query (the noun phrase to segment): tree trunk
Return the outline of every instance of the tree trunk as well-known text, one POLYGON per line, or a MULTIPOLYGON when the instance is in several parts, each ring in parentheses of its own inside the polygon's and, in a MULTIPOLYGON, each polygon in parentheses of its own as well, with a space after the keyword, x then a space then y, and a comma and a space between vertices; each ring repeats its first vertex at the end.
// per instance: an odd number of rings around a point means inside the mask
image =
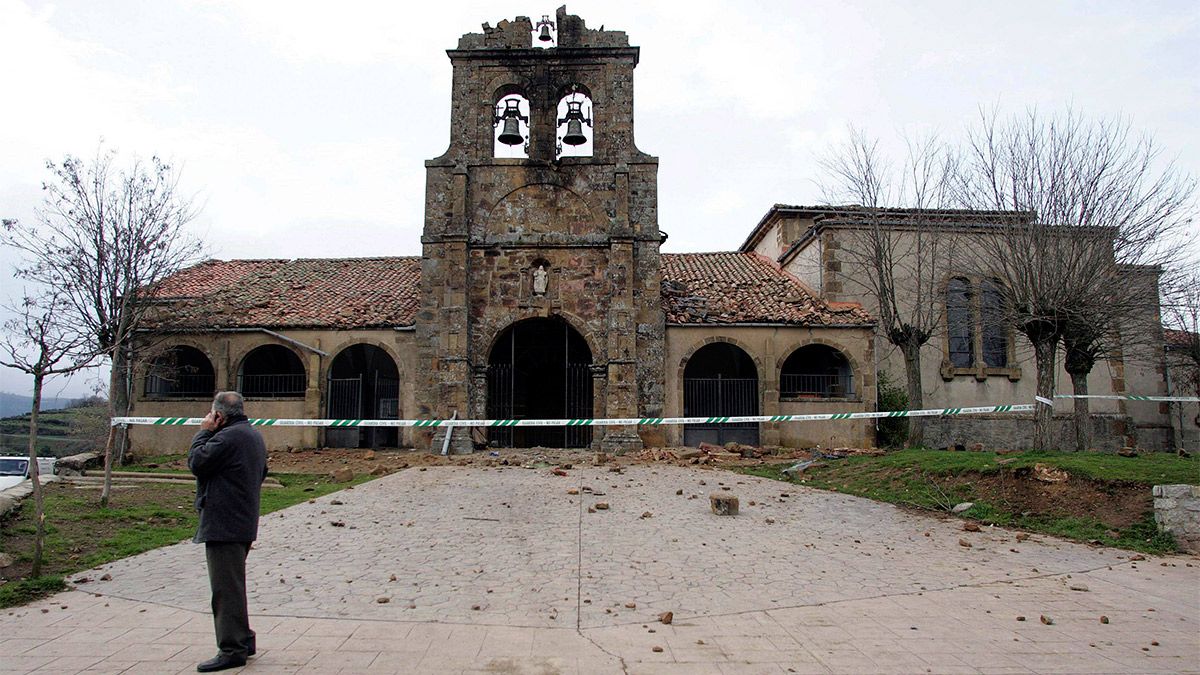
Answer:
MULTIPOLYGON (((1075 449, 1078 453, 1086 451, 1090 445, 1090 419, 1088 398, 1075 398, 1073 401, 1074 405, 1073 421, 1072 421, 1075 449)), ((1072 371, 1070 375, 1074 394, 1081 397, 1088 395, 1087 372, 1072 371)))
MULTIPOLYGON (((1041 337, 1033 342, 1037 375, 1036 394, 1053 402, 1055 390, 1055 373, 1058 336, 1049 337, 1041 337)), ((1052 429, 1053 407, 1036 401, 1034 409, 1034 428, 1033 445, 1035 449, 1048 450, 1054 446, 1052 429)))
POLYGON ((45 537, 43 495, 39 473, 37 446, 38 426, 44 376, 37 372, 34 376, 34 389, 29 431, 29 444, 28 449, 30 466, 29 473, 32 484, 35 509, 34 513, 36 529, 31 577, 35 578, 41 575, 44 535, 45 537))
MULTIPOLYGON (((920 344, 905 343, 902 348, 905 363, 908 405, 908 409, 920 409, 924 407, 923 398, 923 388, 921 378, 921 371, 920 344)), ((910 417, 909 422, 909 432, 907 446, 922 446, 925 420, 923 417, 910 417)))
MULTIPOLYGON (((111 489, 111 476, 114 453, 115 426, 110 426, 110 430, 106 444, 104 456, 104 479, 100 499, 100 506, 106 508, 109 504, 111 489)), ((118 362, 120 357, 114 355, 110 372, 109 403, 110 418, 119 416, 122 408, 118 407, 118 398, 125 398, 119 393, 125 389, 118 362)))

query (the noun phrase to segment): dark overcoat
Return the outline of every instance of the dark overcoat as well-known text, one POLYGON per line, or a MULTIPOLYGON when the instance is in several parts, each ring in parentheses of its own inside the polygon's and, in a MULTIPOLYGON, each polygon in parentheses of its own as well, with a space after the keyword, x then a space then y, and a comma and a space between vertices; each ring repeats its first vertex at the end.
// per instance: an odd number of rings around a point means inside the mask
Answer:
POLYGON ((196 508, 199 514, 199 526, 193 541, 198 542, 251 542, 257 539, 261 486, 267 474, 267 452, 261 434, 244 419, 231 423, 215 432, 201 430, 193 439, 188 456, 188 466, 197 479, 196 508))

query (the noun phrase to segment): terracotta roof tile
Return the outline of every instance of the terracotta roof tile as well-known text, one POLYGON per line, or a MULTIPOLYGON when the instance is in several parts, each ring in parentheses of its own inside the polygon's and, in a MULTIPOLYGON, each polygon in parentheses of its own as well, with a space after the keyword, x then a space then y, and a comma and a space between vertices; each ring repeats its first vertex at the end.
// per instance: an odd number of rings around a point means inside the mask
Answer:
POLYGON ((152 296, 163 304, 160 327, 173 329, 243 327, 300 328, 348 328, 411 326, 419 306, 420 257, 382 258, 206 261, 170 277, 152 291, 152 296))
POLYGON ((805 326, 870 325, 873 320, 858 303, 826 303, 817 298, 795 278, 764 257, 753 253, 719 252, 710 253, 662 254, 663 304, 668 324, 699 324, 773 323, 805 326))
MULTIPOLYGON (((168 278, 151 293, 163 309, 149 325, 176 330, 243 327, 340 329, 412 326, 420 303, 420 258, 412 257, 380 258, 206 261, 168 278)), ((799 281, 763 257, 747 252, 663 254, 663 305, 668 323, 697 324, 775 323, 806 326, 869 325, 872 319, 857 303, 826 303, 813 296, 799 281)))

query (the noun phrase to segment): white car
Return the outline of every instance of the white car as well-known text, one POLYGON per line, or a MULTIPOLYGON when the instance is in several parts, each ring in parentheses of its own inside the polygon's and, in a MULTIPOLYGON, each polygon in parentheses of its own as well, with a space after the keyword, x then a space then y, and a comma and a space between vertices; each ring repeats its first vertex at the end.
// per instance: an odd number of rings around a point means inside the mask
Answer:
POLYGON ((29 462, 28 458, 15 457, 0 457, 0 491, 4 490, 19 484, 29 478, 29 462))

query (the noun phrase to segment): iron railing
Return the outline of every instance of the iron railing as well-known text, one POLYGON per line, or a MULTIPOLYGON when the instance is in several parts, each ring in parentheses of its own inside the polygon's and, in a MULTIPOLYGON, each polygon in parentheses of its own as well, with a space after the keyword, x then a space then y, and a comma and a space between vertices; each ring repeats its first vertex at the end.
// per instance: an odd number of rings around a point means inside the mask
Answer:
POLYGON ((851 398, 855 397, 853 379, 851 374, 782 374, 780 394, 782 398, 851 398))
POLYGON ((146 377, 145 388, 145 396, 152 398, 178 398, 209 397, 215 393, 215 378, 213 374, 189 374, 165 375, 151 374, 146 377))
POLYGON ((306 375, 302 373, 295 374, 270 374, 238 375, 238 391, 246 397, 291 398, 304 397, 306 389, 306 375))

